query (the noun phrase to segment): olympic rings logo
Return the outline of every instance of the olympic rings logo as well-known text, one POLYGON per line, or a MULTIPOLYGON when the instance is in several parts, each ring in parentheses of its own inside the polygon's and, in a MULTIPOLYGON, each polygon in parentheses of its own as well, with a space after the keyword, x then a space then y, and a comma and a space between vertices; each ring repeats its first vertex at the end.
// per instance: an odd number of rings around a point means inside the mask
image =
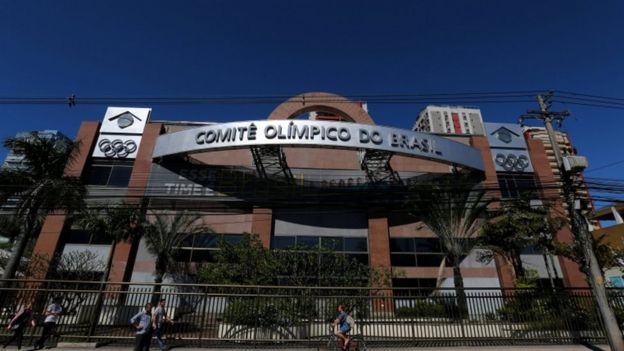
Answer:
POLYGON ((495 163, 500 166, 507 171, 524 171, 530 164, 528 157, 525 155, 516 156, 518 155, 510 154, 506 155, 501 153, 498 153, 495 158, 495 163))
POLYGON ((106 157, 112 157, 116 156, 119 158, 124 158, 135 152, 137 149, 136 143, 132 140, 128 140, 124 141, 117 139, 111 141, 107 139, 102 139, 98 144, 99 149, 103 152, 106 157))

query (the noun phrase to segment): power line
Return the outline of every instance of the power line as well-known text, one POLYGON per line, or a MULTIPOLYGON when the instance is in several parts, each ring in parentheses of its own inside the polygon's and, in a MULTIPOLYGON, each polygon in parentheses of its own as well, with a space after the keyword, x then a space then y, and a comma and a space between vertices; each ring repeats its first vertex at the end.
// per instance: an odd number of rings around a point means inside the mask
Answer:
MULTIPOLYGON (((192 97, 186 96, 146 96, 126 97, 122 96, 100 97, 89 96, 83 97, 73 95, 69 97, 0 97, 0 104, 65 104, 69 102, 83 104, 102 104, 114 102, 131 103, 168 103, 177 104, 204 103, 227 104, 256 103, 273 103, 290 102, 299 103, 297 96, 279 95, 199 96, 192 97)), ((340 103, 344 102, 343 97, 349 99, 383 103, 406 102, 423 102, 440 100, 444 101, 449 100, 453 101, 462 100, 476 102, 485 99, 509 99, 530 98, 541 92, 538 90, 530 90, 526 91, 475 92, 439 93, 406 93, 384 94, 346 94, 340 97, 305 95, 306 102, 335 102, 340 103)), ((573 96, 566 96, 567 92, 556 95, 561 95, 563 99, 568 99, 572 101, 608 102, 609 99, 619 102, 624 101, 624 99, 618 99, 605 97, 597 98, 593 95, 573 93, 573 96)), ((506 100, 513 102, 523 102, 526 100, 506 100)))

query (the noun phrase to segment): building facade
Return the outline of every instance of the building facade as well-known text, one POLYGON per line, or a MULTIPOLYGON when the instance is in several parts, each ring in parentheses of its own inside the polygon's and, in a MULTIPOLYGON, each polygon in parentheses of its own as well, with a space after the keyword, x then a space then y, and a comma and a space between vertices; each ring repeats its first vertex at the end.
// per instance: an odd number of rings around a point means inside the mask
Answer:
MULTIPOLYGON (((467 125, 439 135, 432 117, 445 115, 438 107, 427 107, 420 115, 416 125, 425 117, 429 118, 429 131, 424 127, 413 130, 376 126, 362 103, 328 93, 310 93, 293 97, 276 107, 266 120, 222 123, 151 121, 149 108, 108 108, 102 122, 82 122, 77 137, 81 148, 77 161, 67 167, 66 175, 79 176, 88 184, 89 202, 103 204, 147 200, 152 211, 169 213, 186 209, 199 213, 214 232, 193 235, 180 246, 179 261, 187 263, 190 269, 212 259, 219 239, 236 242, 245 233, 255 233, 266 248, 281 249, 296 245, 310 247, 322 246, 347 255, 373 267, 388 267, 401 274, 393 280, 394 287, 453 287, 452 268, 443 266, 444 255, 438 239, 417 217, 406 211, 399 195, 406 184, 421 182, 452 172, 455 167, 468 168, 480 173, 486 184, 497 184, 501 190, 491 190, 489 195, 499 199, 515 198, 525 189, 539 189, 539 196, 548 197, 550 189, 541 189, 539 184, 550 184, 556 181, 542 140, 528 138, 516 124, 483 123, 479 109, 451 109, 446 112, 455 129, 455 113, 462 122, 465 110, 467 125)), ((34 249, 36 253, 51 255, 64 254, 77 250, 91 250, 105 262, 113 255, 109 281, 153 282, 154 260, 143 242, 110 244, 73 225, 62 214, 47 217, 34 249)), ((513 287, 511 267, 499 259, 485 265, 477 260, 477 249, 462 261, 461 268, 467 287, 513 287)), ((535 269, 543 280, 553 276, 567 286, 587 286, 576 264, 554 256, 546 266, 540 253, 528 252, 522 257, 529 269, 535 269)), ((557 235, 571 238, 569 230, 564 228, 557 235)))
POLYGON ((480 109, 471 107, 453 106, 435 106, 431 105, 420 111, 412 130, 432 133, 447 134, 458 134, 481 135, 485 135, 484 125, 480 109))
MULTIPOLYGON (((523 128, 527 138, 539 140, 544 144, 547 156, 557 185, 562 186, 560 170, 557 166, 554 150, 545 128, 541 127, 527 127, 523 128)), ((577 153, 572 143, 568 134, 559 131, 555 131, 555 137, 562 155, 576 155, 577 153)), ((576 189, 576 198, 580 199, 582 203, 582 213, 587 216, 594 210, 593 203, 590 198, 588 188, 583 184, 576 189)), ((592 220, 592 225, 596 228, 600 227, 598 222, 592 220)), ((567 208, 566 204, 563 206, 567 208)))

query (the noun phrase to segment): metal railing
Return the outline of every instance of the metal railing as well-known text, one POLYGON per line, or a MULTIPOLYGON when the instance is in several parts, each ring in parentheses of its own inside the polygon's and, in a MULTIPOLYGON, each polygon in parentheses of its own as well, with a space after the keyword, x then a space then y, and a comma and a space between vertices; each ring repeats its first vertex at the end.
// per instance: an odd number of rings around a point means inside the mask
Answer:
MULTIPOLYGON (((352 333, 361 335, 369 346, 476 345, 589 343, 605 343, 605 335, 590 292, 586 289, 491 289, 487 288, 465 289, 466 302, 463 306, 458 300, 454 289, 412 289, 336 288, 162 284, 160 296, 165 298, 168 314, 176 321, 165 330, 170 345, 203 347, 235 345, 239 347, 257 347, 263 345, 274 347, 320 347, 327 338, 328 323, 336 317, 338 304, 344 304, 357 321, 352 333)), ((153 284, 61 281, 33 281, 11 280, 0 291, 0 323, 5 326, 19 308, 27 303, 33 303, 40 325, 27 331, 25 344, 41 334, 41 313, 54 298, 59 298, 64 311, 57 326, 61 341, 99 342, 123 345, 133 343, 134 331, 128 320, 154 299, 153 284)), ((618 317, 624 317, 624 290, 609 290, 610 300, 618 317)), ((9 332, 3 328, 0 337, 6 341, 9 332)))

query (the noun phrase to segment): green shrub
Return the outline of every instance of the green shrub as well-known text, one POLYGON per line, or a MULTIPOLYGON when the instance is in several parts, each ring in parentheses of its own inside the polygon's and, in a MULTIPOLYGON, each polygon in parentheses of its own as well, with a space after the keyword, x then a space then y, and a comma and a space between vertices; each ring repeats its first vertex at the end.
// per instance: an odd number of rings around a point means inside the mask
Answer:
POLYGON ((416 301, 413 306, 409 307, 400 307, 395 310, 395 314, 397 317, 412 318, 432 317, 437 318, 443 318, 447 316, 446 310, 444 305, 427 301, 416 301))
POLYGON ((515 292, 513 296, 507 296, 505 306, 501 307, 497 312, 501 320, 517 323, 521 323, 525 324, 527 329, 534 330, 590 330, 598 327, 598 317, 592 304, 585 306, 581 302, 589 297, 576 297, 564 291, 554 292, 550 290, 520 290, 515 292))

